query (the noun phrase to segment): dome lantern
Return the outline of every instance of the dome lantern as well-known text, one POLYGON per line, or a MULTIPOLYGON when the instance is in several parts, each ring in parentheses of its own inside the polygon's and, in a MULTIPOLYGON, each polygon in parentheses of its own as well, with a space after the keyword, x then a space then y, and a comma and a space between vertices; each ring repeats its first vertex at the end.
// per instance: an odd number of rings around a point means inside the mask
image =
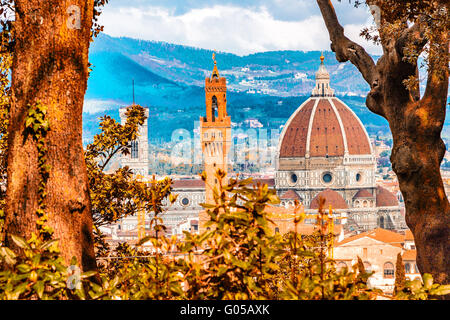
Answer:
POLYGON ((334 95, 334 91, 330 86, 330 76, 325 66, 323 52, 320 58, 321 62, 321 63, 318 70, 315 75, 316 79, 316 84, 312 92, 312 96, 317 97, 317 96, 326 97, 333 97, 334 95))

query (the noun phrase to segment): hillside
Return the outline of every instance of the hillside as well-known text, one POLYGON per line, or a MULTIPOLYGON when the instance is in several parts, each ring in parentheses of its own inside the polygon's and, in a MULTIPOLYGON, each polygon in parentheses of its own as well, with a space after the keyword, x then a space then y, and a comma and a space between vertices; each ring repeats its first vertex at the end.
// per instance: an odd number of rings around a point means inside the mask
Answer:
MULTIPOLYGON (((204 77, 210 75, 213 64, 211 58, 213 51, 159 42, 145 41, 127 38, 115 38, 102 34, 91 44, 90 59, 92 71, 88 83, 84 112, 84 142, 89 142, 98 130, 98 117, 108 114, 119 120, 118 107, 132 103, 132 79, 135 83, 135 102, 150 108, 150 123, 149 137, 153 143, 160 143, 171 140, 172 131, 182 128, 192 131, 200 116, 204 114, 204 77)), ((259 53, 246 56, 240 56, 228 53, 218 53, 216 57, 221 75, 227 77, 229 91, 228 96, 228 110, 233 122, 239 126, 244 126, 245 119, 256 119, 267 129, 279 129, 300 104, 309 96, 314 83, 314 76, 319 64, 320 52, 281 51, 259 53)), ((346 102, 359 116, 370 133, 388 132, 387 121, 369 112, 364 105, 364 98, 367 86, 358 72, 351 64, 338 64, 332 52, 325 52, 326 64, 332 78, 331 82, 338 96, 346 102)))

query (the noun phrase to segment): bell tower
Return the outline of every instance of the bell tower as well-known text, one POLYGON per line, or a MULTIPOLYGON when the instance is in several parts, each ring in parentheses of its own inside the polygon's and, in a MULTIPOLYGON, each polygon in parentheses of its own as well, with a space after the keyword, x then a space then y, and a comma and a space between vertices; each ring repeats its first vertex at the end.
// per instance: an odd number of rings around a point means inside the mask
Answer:
MULTIPOLYGON (((215 185, 219 189, 218 179, 214 176, 218 168, 228 173, 228 154, 231 142, 231 120, 227 113, 226 105, 227 101, 226 96, 227 90, 225 77, 220 77, 215 58, 215 53, 213 53, 214 68, 211 77, 206 77, 205 82, 206 117, 200 117, 200 134, 205 170, 207 177, 205 188, 206 198, 206 203, 210 204, 214 204, 213 190, 215 185)), ((199 216, 199 232, 204 231, 204 223, 209 220, 207 213, 202 211, 199 216)))

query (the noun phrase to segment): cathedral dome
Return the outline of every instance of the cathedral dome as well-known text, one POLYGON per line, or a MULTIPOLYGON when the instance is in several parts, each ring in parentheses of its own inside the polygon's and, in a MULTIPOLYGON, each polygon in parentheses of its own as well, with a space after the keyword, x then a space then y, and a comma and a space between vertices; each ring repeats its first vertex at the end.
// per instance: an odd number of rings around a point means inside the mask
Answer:
POLYGON ((334 90, 330 88, 329 82, 329 75, 322 60, 319 70, 316 75, 316 84, 311 97, 300 106, 293 114, 287 122, 280 137, 279 154, 279 158, 312 157, 342 157, 345 155, 371 155, 372 151, 369 137, 361 121, 351 109, 343 102, 334 96, 334 90))
POLYGON ((333 209, 348 209, 348 205, 344 199, 339 193, 335 191, 330 189, 326 189, 318 194, 311 202, 310 207, 310 209, 318 209, 319 207, 319 198, 321 197, 325 199, 325 203, 323 209, 328 211, 329 205, 331 205, 333 209))
POLYGON ((376 203, 377 207, 391 207, 398 206, 398 201, 394 194, 392 193, 388 190, 380 186, 377 186, 376 193, 376 203))

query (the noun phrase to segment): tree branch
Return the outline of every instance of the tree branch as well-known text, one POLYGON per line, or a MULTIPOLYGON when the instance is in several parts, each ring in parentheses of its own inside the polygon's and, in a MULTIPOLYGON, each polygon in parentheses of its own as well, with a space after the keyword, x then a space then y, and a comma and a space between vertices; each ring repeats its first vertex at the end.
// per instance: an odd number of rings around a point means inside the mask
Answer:
POLYGON ((339 62, 345 62, 349 61, 356 66, 372 89, 378 77, 376 66, 371 56, 367 53, 363 47, 347 38, 344 34, 344 30, 338 20, 333 6, 330 0, 317 0, 320 9, 330 36, 332 51, 336 53, 336 57, 339 62))
POLYGON ((449 38, 448 31, 446 30, 435 36, 433 40, 430 41, 430 46, 432 49, 429 54, 428 63, 428 77, 425 92, 422 101, 428 100, 431 101, 435 101, 429 105, 442 104, 445 111, 445 106, 447 102, 447 98, 449 82, 449 70, 448 63, 450 55, 449 50, 449 38))
POLYGON ((336 53, 336 59, 340 62, 345 62, 349 61, 356 66, 371 89, 366 100, 366 105, 369 110, 384 117, 384 112, 378 101, 380 95, 379 78, 378 70, 371 56, 367 53, 363 47, 347 38, 344 34, 344 30, 338 20, 333 6, 330 0, 317 0, 320 9, 330 36, 332 51, 336 53))
POLYGON ((426 17, 423 15, 421 15, 414 24, 414 25, 404 30, 396 42, 396 50, 402 59, 405 55, 404 49, 406 48, 408 44, 412 44, 417 52, 418 57, 423 50, 428 41, 425 36, 425 32, 423 27, 426 22, 426 17))

